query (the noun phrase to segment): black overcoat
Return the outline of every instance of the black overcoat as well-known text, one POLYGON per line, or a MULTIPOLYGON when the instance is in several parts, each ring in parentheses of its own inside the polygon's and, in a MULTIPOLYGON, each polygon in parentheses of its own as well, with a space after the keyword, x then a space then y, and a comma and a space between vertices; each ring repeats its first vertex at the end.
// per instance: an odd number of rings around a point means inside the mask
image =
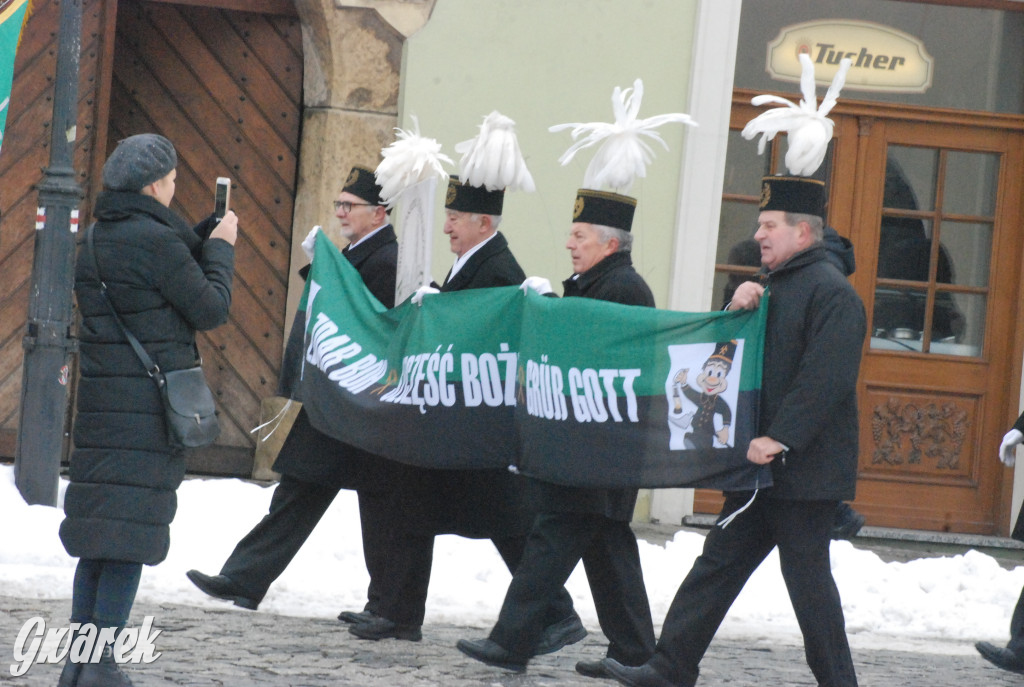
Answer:
MULTIPOLYGON (((457 470, 433 469, 408 466, 404 472, 397 502, 401 511, 400 518, 414 532, 429 534, 454 534, 474 538, 486 538, 525 535, 532 524, 533 512, 526 509, 523 480, 503 469, 457 470)), ((509 249, 505 237, 499 232, 473 255, 452 279, 447 279, 440 289, 443 293, 480 288, 520 285, 525 279, 525 274, 509 249)))
MULTIPOLYGON (((83 244, 75 264, 75 291, 81 320, 77 411, 73 430, 74 448, 70 462, 70 484, 66 492, 60 537, 70 556, 155 564, 165 559, 169 545, 169 525, 176 511, 176 490, 185 474, 184 454, 169 447, 161 400, 155 386, 103 301, 93 264, 83 244)), ((228 320, 235 249, 226 240, 202 240, 197 232, 212 229, 209 219, 194 229, 152 197, 131 192, 102 192, 95 203, 94 254, 109 295, 127 328, 136 336, 156 364, 165 371, 187 368, 198 364, 195 331, 215 328, 228 320)))
POLYGON ((500 231, 494 237, 481 247, 460 269, 453 278, 446 277, 445 282, 439 287, 442 292, 449 292, 471 289, 520 285, 525 279, 525 274, 508 247, 507 241, 500 231))
MULTIPOLYGON (((606 257, 584 273, 571 277, 563 282, 564 296, 589 298, 636 306, 654 307, 654 296, 646 283, 633 267, 630 252, 618 252, 606 257)), ((565 512, 602 514, 610 519, 629 522, 632 518, 638 493, 636 488, 611 489, 581 488, 552 484, 529 478, 529 504, 539 512, 565 512)))
MULTIPOLYGON (((327 436, 313 428, 304 410, 300 410, 272 468, 277 472, 309 483, 323 483, 342 488, 381 492, 387 490, 394 478, 395 463, 327 436)), ((341 252, 356 269, 370 292, 387 308, 394 307, 398 245, 394 228, 389 224, 355 247, 347 247, 341 252)), ((286 349, 280 394, 292 398, 302 361, 305 313, 299 312, 293 325, 286 349)))
POLYGON ((845 277, 828 260, 825 248, 819 244, 795 255, 777 269, 766 273, 769 301, 764 350, 759 435, 768 436, 790 448, 784 460, 776 458, 771 464, 774 485, 768 492, 769 497, 796 500, 852 500, 855 494, 858 453, 858 415, 856 389, 862 349, 866 333, 866 317, 863 303, 845 277))
MULTIPOLYGON (((1013 529, 1010 536, 1017 541, 1024 541, 1024 508, 1019 513, 1013 529)), ((1012 428, 1024 433, 1024 414, 1022 414, 1015 423, 1012 428)))

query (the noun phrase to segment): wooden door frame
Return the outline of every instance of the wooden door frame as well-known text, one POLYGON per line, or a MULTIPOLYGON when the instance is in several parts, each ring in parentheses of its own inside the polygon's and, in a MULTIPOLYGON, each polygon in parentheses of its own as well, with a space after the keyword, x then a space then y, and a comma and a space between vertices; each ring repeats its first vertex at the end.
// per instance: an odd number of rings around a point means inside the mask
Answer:
MULTIPOLYGON (((870 153, 863 148, 869 144, 868 129, 873 126, 902 128, 912 136, 916 127, 946 126, 951 129, 961 129, 966 121, 972 122, 974 131, 990 134, 1016 135, 1009 146, 1001 146, 1007 151, 1000 166, 998 206, 1001 212, 994 218, 992 256, 1003 254, 1016 242, 1018 255, 1010 274, 1000 274, 997 260, 992 261, 991 287, 988 297, 984 346, 979 359, 989 366, 995 365, 992 347, 1007 336, 1012 338, 1010 364, 1002 363, 1009 386, 996 390, 991 381, 980 403, 991 426, 998 418, 1003 427, 1009 427, 1017 417, 1015 401, 1019 399, 1021 379, 1021 362, 1024 338, 1021 334, 1021 299, 1018 294, 1024 279, 1020 267, 1024 242, 1012 235, 1007 226, 1014 227, 1014 218, 1023 218, 1021 194, 1011 195, 1010 174, 1016 174, 1023 164, 1024 118, 998 118, 991 121, 963 113, 953 113, 948 119, 929 111, 928 122, 901 111, 898 117, 885 116, 884 108, 870 108, 867 115, 855 116, 861 124, 859 159, 868 163, 860 165, 854 184, 856 197, 879 197, 885 179, 868 172, 885 164, 876 158, 872 165, 870 156, 886 155, 887 144, 870 153), (999 283, 1015 285, 1013 289, 997 288, 999 283)), ((854 286, 865 296, 865 306, 869 313, 873 311, 874 281, 878 257, 874 244, 856 246, 857 272, 853 277, 854 286)), ((1013 493, 1013 473, 1004 473, 995 477, 999 483, 997 493, 993 494, 993 522, 997 532, 1008 533, 1013 493)), ((851 220, 855 226, 880 226, 881 208, 870 209, 859 203, 851 220)), ((994 431, 980 435, 979 439, 991 444, 996 435, 994 431)), ((977 461, 988 461, 991 457, 980 447, 977 461)), ((859 385, 863 394, 867 382, 862 373, 859 385)), ((985 150, 975 142, 969 142, 970 150, 985 150)), ((865 340, 864 357, 870 353, 870 341, 865 340)), ((993 443, 991 459, 995 458, 995 447, 993 443)), ((957 148, 947 144, 943 148, 957 148)), ((883 129, 883 139, 888 140, 883 129)))

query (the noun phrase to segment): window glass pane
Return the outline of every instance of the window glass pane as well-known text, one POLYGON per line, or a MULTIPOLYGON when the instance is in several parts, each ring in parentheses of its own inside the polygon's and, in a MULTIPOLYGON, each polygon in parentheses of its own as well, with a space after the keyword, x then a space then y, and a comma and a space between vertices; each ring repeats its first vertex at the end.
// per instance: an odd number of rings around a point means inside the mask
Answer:
POLYGON ((995 195, 998 185, 999 163, 999 155, 992 153, 974 153, 955 151, 948 151, 946 157, 944 192, 942 208, 945 213, 991 217, 994 213, 996 201, 995 195))
POLYGON ((872 324, 872 346, 894 350, 909 349, 920 350, 920 340, 922 336, 927 293, 926 289, 917 289, 880 286, 876 288, 872 324), (881 339, 889 342, 883 345, 874 339, 881 339))
POLYGON ((940 277, 943 270, 943 259, 948 260, 948 282, 960 285, 980 287, 988 287, 993 227, 988 223, 968 223, 947 221, 942 224, 941 234, 943 253, 940 257, 940 277))
POLYGON ((751 203, 729 202, 723 202, 721 212, 716 262, 720 264, 725 263, 743 265, 760 265, 759 248, 756 253, 757 263, 750 263, 750 249, 744 249, 744 245, 753 242, 753 236, 757 227, 758 205, 751 203))
POLYGON ((944 294, 940 291, 936 296, 936 306, 932 336, 931 352, 943 354, 976 357, 981 355, 985 331, 987 297, 982 294, 944 294), (943 312, 945 308, 950 308, 949 317, 943 312), (942 337, 951 328, 954 333, 942 337))
POLYGON ((965 328, 965 316, 959 305, 966 299, 959 297, 963 294, 953 294, 948 292, 938 291, 935 296, 933 312, 931 337, 933 342, 957 343, 963 340, 965 328))
POLYGON ((756 196, 760 193, 761 178, 768 174, 771 152, 774 141, 768 143, 763 156, 758 156, 756 141, 748 141, 742 138, 739 130, 731 130, 729 134, 724 185, 723 193, 756 196))
POLYGON ((928 282, 931 256, 931 222, 919 219, 883 216, 880 233, 877 275, 879 279, 894 279, 928 282))
POLYGON ((872 326, 871 348, 883 350, 924 352, 939 354, 976 357, 980 355, 984 334, 986 296, 979 294, 962 294, 937 291, 932 314, 931 340, 925 352, 922 334, 927 294, 926 290, 900 289, 882 286, 876 289, 872 326))
POLYGON ((939 153, 937 149, 889 145, 888 150, 885 185, 883 204, 885 208, 928 211, 935 209, 935 191, 937 179, 939 153))

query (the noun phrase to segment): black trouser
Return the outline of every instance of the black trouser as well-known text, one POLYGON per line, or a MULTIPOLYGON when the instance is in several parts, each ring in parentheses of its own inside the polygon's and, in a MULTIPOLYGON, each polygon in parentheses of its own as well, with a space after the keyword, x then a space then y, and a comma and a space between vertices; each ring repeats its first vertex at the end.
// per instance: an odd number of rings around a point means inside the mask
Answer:
MULTIPOLYGON (((237 545, 221 569, 221 574, 229 578, 249 597, 257 601, 262 600, 270 586, 283 572, 308 538, 341 489, 333 486, 311 483, 283 475, 273 494, 268 513, 237 545)), ((364 559, 370 578, 366 610, 377 613, 380 600, 379 586, 388 553, 390 535, 388 495, 359 491, 358 495, 364 559)))
MULTIPOLYGON (((433 557, 434 535, 398 531, 393 538, 387 570, 381 590, 382 596, 380 615, 398 624, 422 626, 424 618, 433 557)), ((520 564, 526 540, 523 536, 510 536, 491 539, 510 572, 514 575, 520 564)), ((572 598, 563 586, 559 591, 551 594, 543 616, 543 627, 570 617, 574 612, 572 598)))
POLYGON ((628 523, 610 519, 600 514, 553 513, 538 515, 526 543, 521 562, 508 589, 498 620, 490 635, 491 639, 519 658, 529 658, 547 622, 545 608, 564 590, 563 586, 582 558, 602 630, 609 641, 608 656, 628 665, 641 665, 652 655, 655 644, 650 608, 643 579, 636 539, 628 523))
POLYGON ((1014 610, 1011 620, 1010 627, 1010 640, 1006 647, 1024 661, 1024 588, 1022 591, 1014 610))
MULTIPOLYGON (((724 528, 716 525, 708 535, 702 552, 681 585, 668 611, 655 654, 649 663, 662 675, 682 685, 694 686, 699 671, 698 665, 727 612, 750 576, 772 549, 778 546, 782 574, 803 636, 807 661, 820 687, 856 687, 857 683, 847 640, 840 597, 831 573, 829 553, 830 532, 837 505, 837 501, 794 501, 773 499, 760 495, 749 508, 724 528)), ((723 507, 722 516, 728 515, 741 507, 748 499, 747 495, 729 495, 723 507)))

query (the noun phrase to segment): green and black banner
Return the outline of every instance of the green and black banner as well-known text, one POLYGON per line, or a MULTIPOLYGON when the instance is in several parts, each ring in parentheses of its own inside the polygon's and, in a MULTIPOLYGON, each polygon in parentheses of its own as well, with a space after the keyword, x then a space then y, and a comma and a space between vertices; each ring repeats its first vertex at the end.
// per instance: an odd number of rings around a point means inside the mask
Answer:
POLYGON ((418 466, 455 469, 506 468, 550 482, 583 487, 705 487, 737 491, 771 484, 770 470, 746 461, 747 446, 756 433, 767 298, 758 311, 687 313, 628 306, 582 298, 546 298, 514 286, 428 295, 419 306, 408 301, 388 311, 369 293, 357 272, 329 241, 318 241, 302 304, 307 324, 300 397, 314 426, 337 439, 391 459, 418 466))

